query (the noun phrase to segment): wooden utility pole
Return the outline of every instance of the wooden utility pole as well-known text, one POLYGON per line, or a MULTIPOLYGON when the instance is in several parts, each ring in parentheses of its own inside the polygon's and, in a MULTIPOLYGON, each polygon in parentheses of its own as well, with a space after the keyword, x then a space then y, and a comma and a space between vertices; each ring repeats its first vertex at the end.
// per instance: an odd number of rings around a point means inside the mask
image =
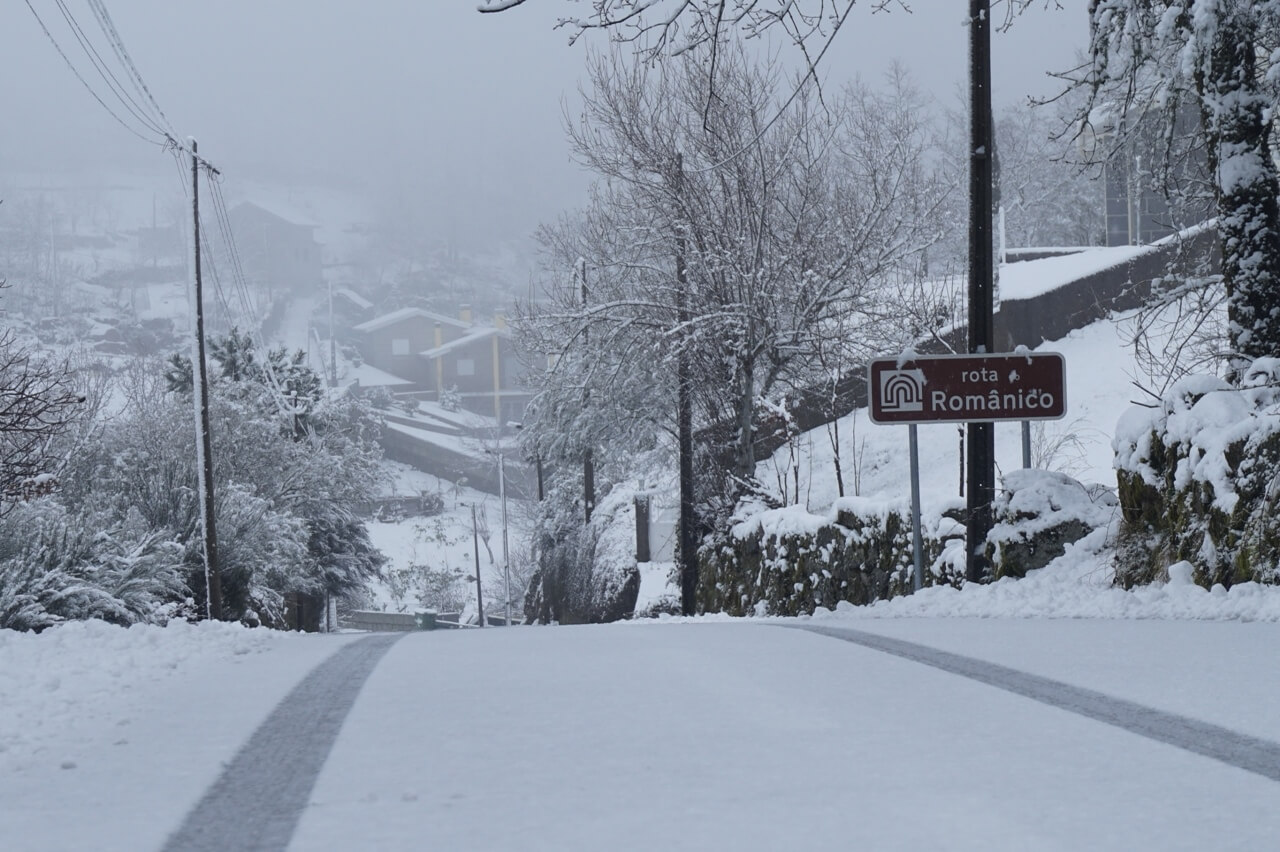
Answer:
POLYGON ((210 430, 208 386, 205 356, 205 343, 202 292, 198 179, 200 163, 196 141, 193 137, 190 141, 191 161, 193 237, 192 244, 193 296, 193 395, 196 425, 197 472, 206 584, 207 618, 219 621, 222 617, 222 598, 217 548, 213 471, 210 430))
MULTIPOLYGON (((994 144, 991 119, 990 18, 990 0, 970 0, 970 214, 968 280, 968 351, 972 354, 991 353, 993 349, 992 167, 994 144)), ((992 423, 971 423, 968 427, 967 454, 968 477, 966 539, 966 579, 974 583, 987 578, 989 566, 984 554, 986 538, 992 526, 992 502, 994 498, 994 428, 992 423)))
MULTIPOLYGON (((595 492, 594 483, 594 468, 593 451, 589 443, 584 450, 583 459, 583 481, 585 522, 589 524, 593 513, 595 492)), ((588 289, 586 267, 586 258, 580 258, 580 274, 582 303, 585 313, 588 297, 588 289)), ((588 357, 590 357, 589 345, 589 328, 584 328, 583 338, 588 357)), ((584 411, 589 404, 590 398, 590 391, 588 387, 584 392, 584 411)))
MULTIPOLYGON (((678 526, 678 542, 681 585, 681 608, 684 615, 696 615, 696 592, 698 580, 697 541, 695 530, 691 390, 691 371, 685 338, 690 317, 688 305, 687 274, 685 263, 686 240, 683 225, 677 225, 676 241, 677 320, 681 330, 677 355, 677 419, 680 504, 678 526)), ((683 190, 683 175, 682 154, 676 154, 676 193, 678 200, 683 190)))

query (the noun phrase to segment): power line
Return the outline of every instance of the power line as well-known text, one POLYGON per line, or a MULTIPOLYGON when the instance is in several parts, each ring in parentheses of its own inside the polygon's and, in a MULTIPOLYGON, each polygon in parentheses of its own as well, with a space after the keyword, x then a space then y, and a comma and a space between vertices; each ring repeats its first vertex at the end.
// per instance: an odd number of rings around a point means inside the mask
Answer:
POLYGON ((261 330, 262 320, 247 281, 219 180, 214 179, 221 173, 209 161, 195 154, 192 146, 179 142, 175 131, 129 53, 103 0, 87 0, 88 6, 137 98, 133 95, 108 63, 64 0, 54 2, 80 48, 111 94, 147 133, 140 130, 109 105, 106 98, 89 82, 56 38, 30 0, 24 0, 46 37, 80 83, 114 120, 132 134, 173 154, 184 196, 191 200, 182 154, 191 155, 204 170, 216 221, 226 250, 232 299, 223 285, 207 230, 202 228, 195 251, 204 252, 216 295, 229 323, 235 324, 236 311, 232 307, 233 298, 240 303, 240 316, 246 324, 247 334, 262 348, 264 375, 275 402, 282 413, 297 414, 296 406, 288 403, 270 357, 270 353, 261 330))
POLYGON ((146 142, 163 148, 167 143, 149 137, 132 126, 117 114, 103 99, 88 81, 83 76, 55 38, 44 21, 29 0, 24 0, 28 8, 36 19, 46 37, 74 75, 89 93, 111 116, 118 123, 126 130, 146 142))
POLYGON ((135 86, 151 105, 170 134, 176 135, 166 115, 154 97, 127 50, 112 20, 103 0, 87 0, 98 21, 100 27, 107 36, 108 40, 121 63, 126 69, 135 86))
POLYGON ((147 128, 163 137, 168 134, 149 116, 145 114, 145 109, 132 98, 98 51, 67 5, 66 0, 53 0, 58 8, 76 40, 94 68, 110 90, 125 108, 147 128))

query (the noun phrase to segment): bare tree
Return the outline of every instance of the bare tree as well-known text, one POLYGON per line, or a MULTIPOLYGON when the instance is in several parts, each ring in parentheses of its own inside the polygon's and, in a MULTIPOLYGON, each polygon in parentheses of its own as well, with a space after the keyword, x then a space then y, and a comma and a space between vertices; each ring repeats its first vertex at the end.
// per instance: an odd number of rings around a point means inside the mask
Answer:
POLYGON ((823 375, 822 352, 834 352, 833 339, 849 351, 870 352, 888 335, 879 302, 886 288, 922 269, 921 256, 937 237, 939 213, 949 198, 928 167, 927 111, 900 72, 884 92, 854 85, 820 105, 813 90, 804 91, 787 116, 770 122, 787 90, 776 67, 752 65, 738 48, 721 54, 711 111, 704 104, 709 63, 692 54, 656 67, 626 62, 617 54, 592 60, 583 118, 569 127, 575 154, 600 177, 588 209, 542 232, 553 276, 543 299, 528 306, 518 326, 526 351, 547 368, 528 433, 544 459, 574 455, 576 435, 590 445, 621 443, 629 453, 648 449, 671 428, 677 355, 692 361, 703 458, 718 460, 723 477, 713 489, 731 500, 756 471, 755 443, 770 412, 785 410, 785 394, 823 375), (583 305, 576 284, 585 267, 592 298, 583 305), (677 252, 685 271, 683 291, 675 270, 677 252), (681 320, 677 305, 683 297, 688 319, 681 320), (588 389, 592 406, 580 405, 588 389))
MULTIPOLYGON (((768 31, 779 31, 806 56, 811 73, 857 5, 856 0, 771 0, 763 3, 758 0, 590 0, 588 14, 559 16, 556 27, 569 29, 571 44, 588 31, 605 31, 614 41, 636 44, 645 59, 652 60, 664 55, 676 56, 708 46, 711 64, 714 70, 718 51, 730 35, 736 34, 745 39, 760 37, 768 31)), ((529 0, 481 0, 476 8, 483 13, 503 12, 525 4, 529 0)), ((903 0, 871 0, 866 5, 876 11, 907 7, 903 0)))
POLYGON ((1000 200, 1005 216, 1004 226, 1007 244, 1011 246, 1086 246, 1103 244, 1105 228, 1101 203, 1103 192, 1097 165, 1079 162, 1069 133, 1063 133, 1073 116, 1064 114, 1072 108, 1067 100, 1060 99, 1054 104, 1024 104, 1009 106, 999 113, 995 126, 1000 200))
POLYGON ((79 416, 86 397, 77 389, 68 368, 20 344, 12 330, 0 331, 0 513, 10 510, 15 503, 49 492, 55 485, 60 461, 56 448, 57 439, 67 432, 79 416))
MULTIPOLYGON (((709 46, 713 68, 718 50, 734 35, 749 41, 776 30, 802 53, 811 76, 858 4, 856 0, 676 0, 591 0, 572 4, 575 9, 586 4, 588 12, 559 16, 555 26, 569 30, 571 43, 590 31, 604 31, 615 41, 636 44, 645 60, 678 55, 709 46)), ((1038 0, 996 0, 1001 28, 1010 26, 1018 14, 1038 0)), ((872 13, 894 11, 912 13, 912 6, 905 0, 867 0, 861 5, 872 13)), ((479 0, 477 10, 482 13, 501 13, 530 2, 526 0, 479 0)), ((1060 8, 1059 0, 1039 0, 1044 7, 1060 8)))

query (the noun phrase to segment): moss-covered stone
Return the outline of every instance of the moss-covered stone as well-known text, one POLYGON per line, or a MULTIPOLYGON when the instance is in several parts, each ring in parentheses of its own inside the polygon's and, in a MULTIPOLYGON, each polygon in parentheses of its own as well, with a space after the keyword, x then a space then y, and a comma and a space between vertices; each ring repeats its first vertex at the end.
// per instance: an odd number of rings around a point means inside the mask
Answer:
POLYGON ((1148 451, 1137 463, 1116 472, 1123 519, 1116 582, 1125 587, 1166 579, 1168 566, 1183 559, 1195 565, 1194 580, 1205 587, 1251 581, 1274 584, 1280 580, 1280 449, 1280 431, 1271 412, 1254 411, 1255 429, 1241 423, 1242 438, 1226 443, 1215 454, 1192 441, 1174 439, 1160 423, 1147 439, 1148 451), (1188 470, 1198 471, 1213 468, 1215 476, 1188 475, 1188 470))
MULTIPOLYGON (((727 534, 704 545, 700 553, 698 604, 701 611, 740 615, 761 614, 790 616, 813 613, 817 608, 832 608, 842 601, 862 605, 908 593, 912 587, 912 556, 910 523, 903 513, 893 511, 863 515, 849 510, 840 510, 836 522, 819 525, 814 531, 777 533, 759 525, 744 535, 727 534)), ((935 537, 925 537, 924 546, 926 567, 925 584, 959 584, 962 579, 938 564, 945 542, 935 537)))

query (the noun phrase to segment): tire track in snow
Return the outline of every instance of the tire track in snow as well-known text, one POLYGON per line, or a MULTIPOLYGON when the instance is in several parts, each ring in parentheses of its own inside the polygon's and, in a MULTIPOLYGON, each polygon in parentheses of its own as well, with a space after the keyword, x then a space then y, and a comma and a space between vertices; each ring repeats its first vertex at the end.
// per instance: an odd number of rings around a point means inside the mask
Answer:
POLYGON ((926 665, 973 680, 1206 757, 1275 781, 1280 781, 1280 744, 1241 733, 1219 726, 996 664, 906 641, 852 629, 797 625, 792 629, 799 629, 846 641, 926 665))
POLYGON ((164 852, 222 852, 226 850, 255 850, 276 852, 287 847, 337 735, 366 679, 385 653, 405 634, 376 634, 341 647, 306 676, 268 716, 166 842, 164 852))

